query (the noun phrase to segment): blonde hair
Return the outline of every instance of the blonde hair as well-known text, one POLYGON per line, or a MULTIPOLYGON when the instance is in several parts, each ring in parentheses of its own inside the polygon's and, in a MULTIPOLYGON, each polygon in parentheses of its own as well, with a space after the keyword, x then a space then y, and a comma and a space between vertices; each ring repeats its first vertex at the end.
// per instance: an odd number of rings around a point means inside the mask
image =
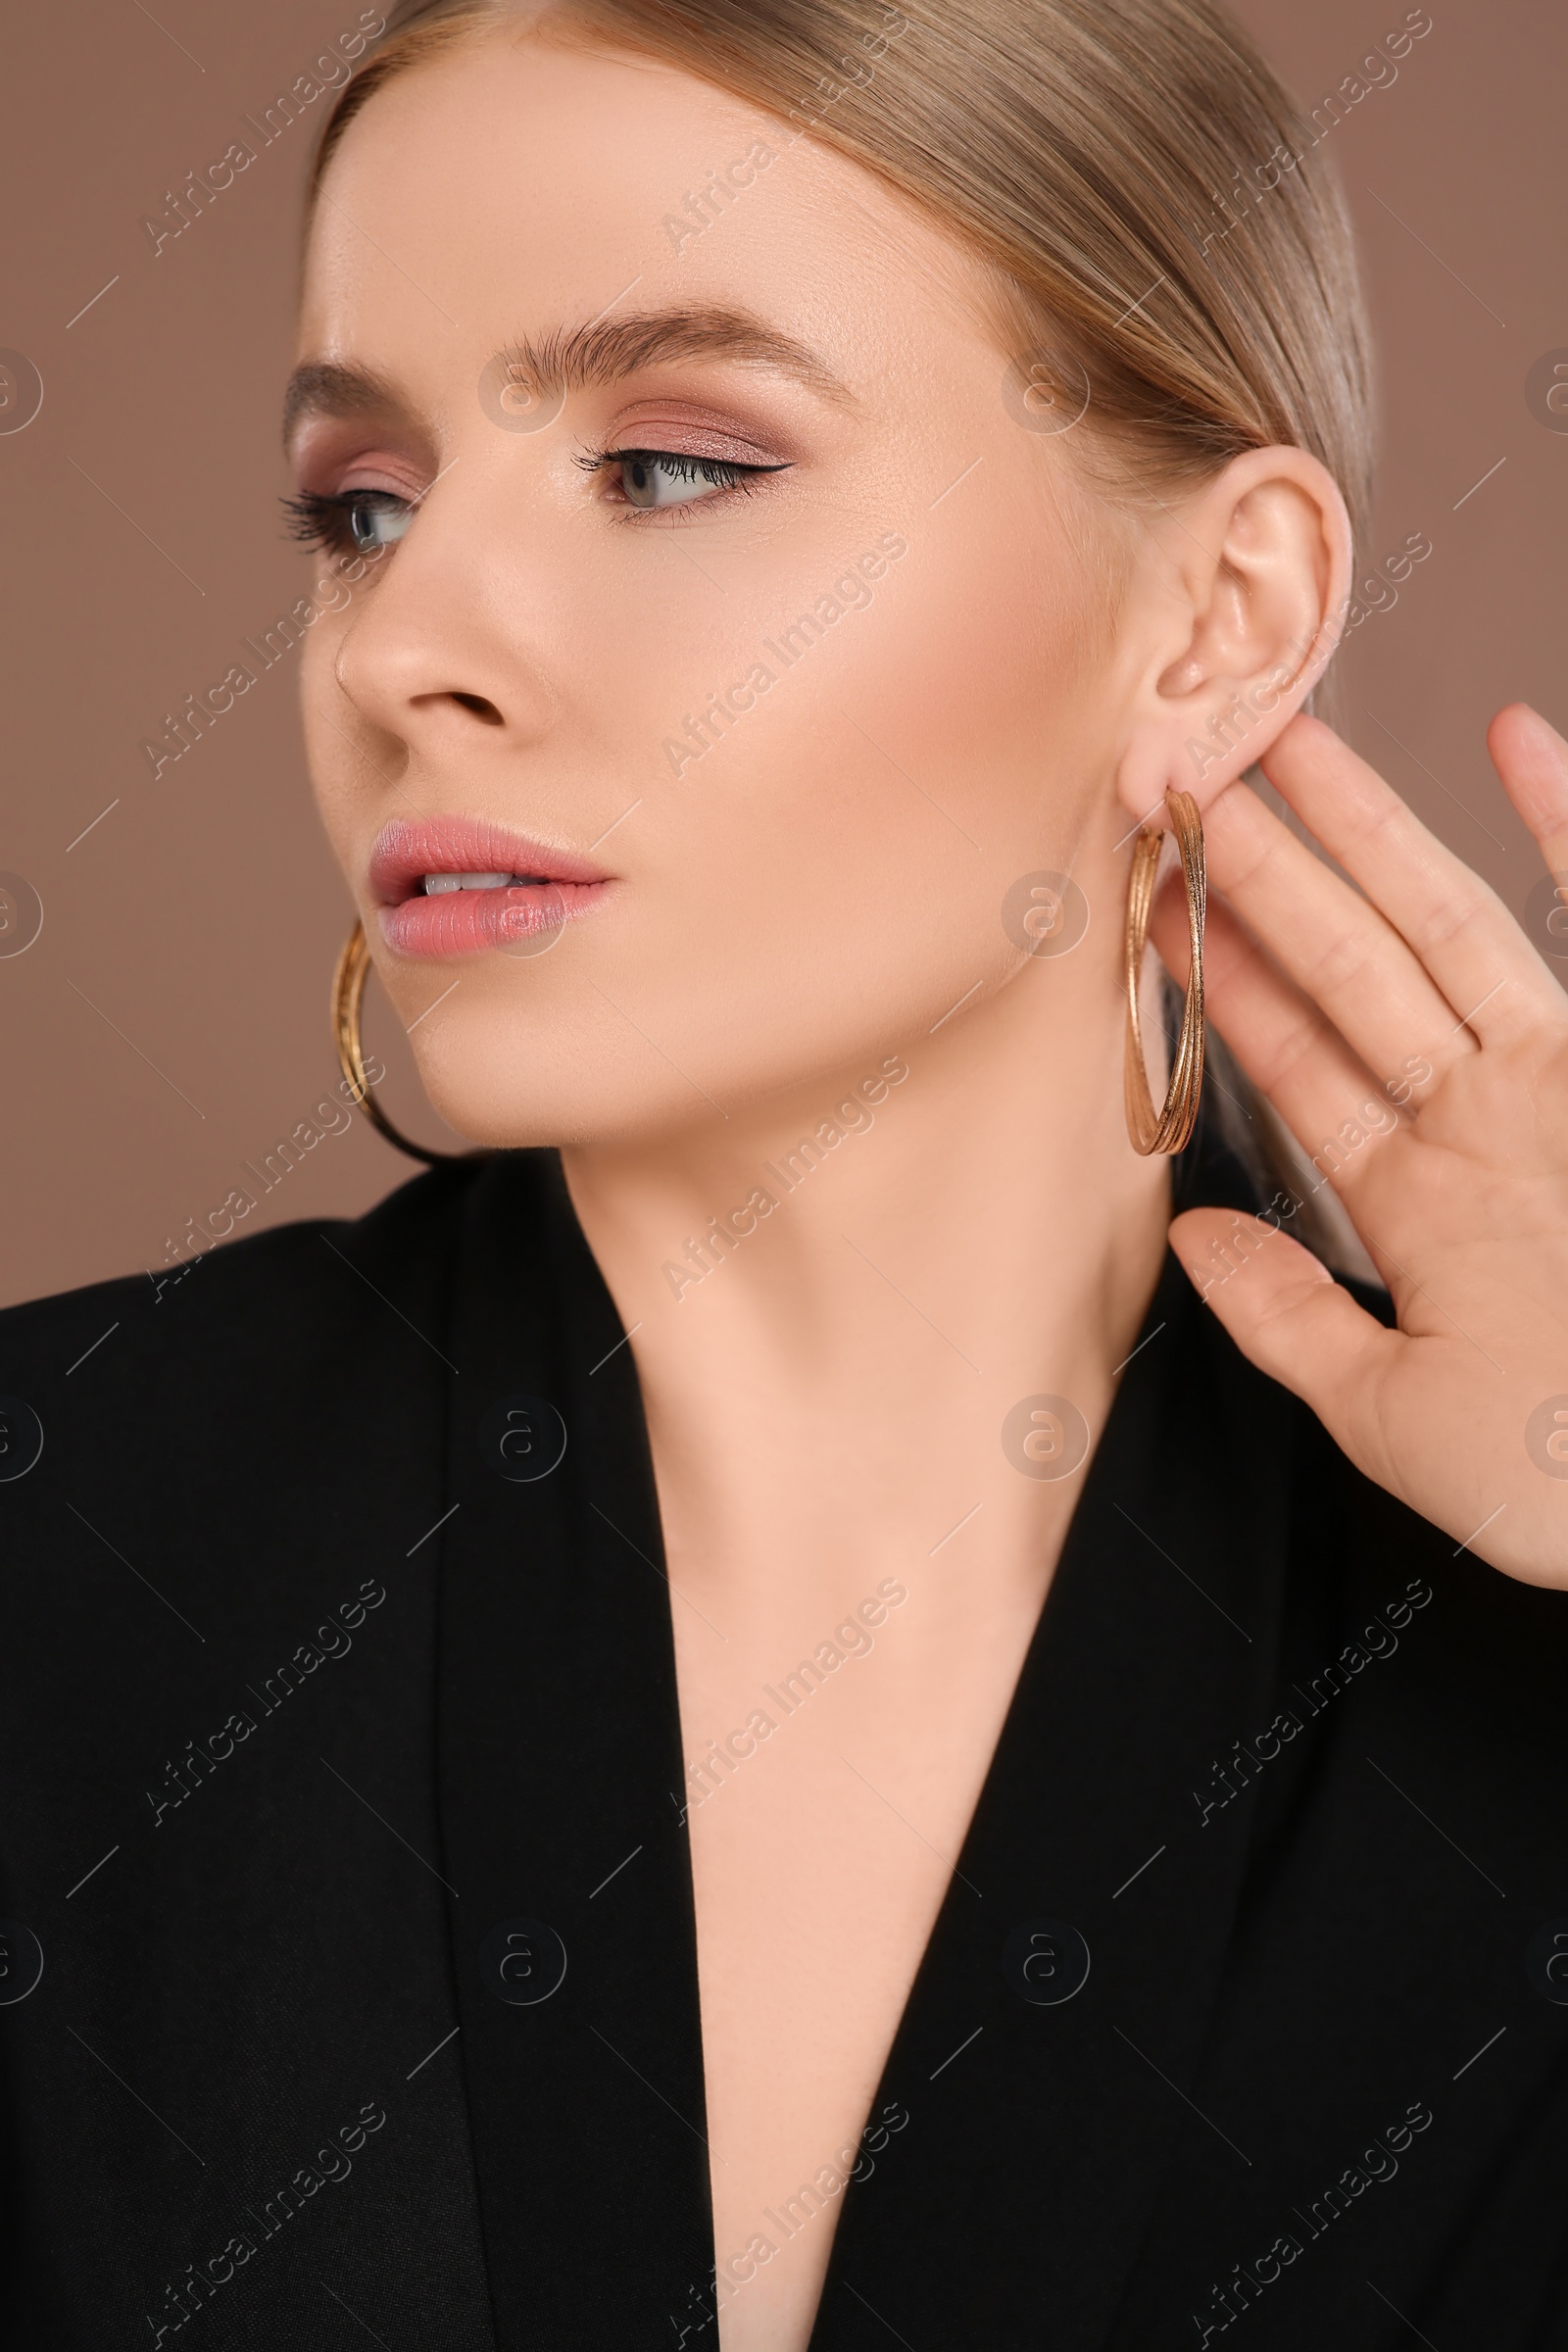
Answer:
MULTIPOLYGON (((753 102, 885 180, 989 265, 1005 345, 1016 355, 1022 392, 1047 385, 1070 417, 1088 395, 1083 441, 1102 489, 1133 500, 1197 484, 1244 450, 1284 442, 1315 454, 1339 482, 1359 538, 1370 499, 1370 345, 1348 215, 1328 161, 1260 56, 1208 0, 946 0, 922 17, 875 0, 564 0, 527 21, 556 37, 595 38, 649 55, 753 102)), ((315 164, 318 180, 349 122, 389 78, 520 14, 503 0, 405 0, 325 122, 315 164)))

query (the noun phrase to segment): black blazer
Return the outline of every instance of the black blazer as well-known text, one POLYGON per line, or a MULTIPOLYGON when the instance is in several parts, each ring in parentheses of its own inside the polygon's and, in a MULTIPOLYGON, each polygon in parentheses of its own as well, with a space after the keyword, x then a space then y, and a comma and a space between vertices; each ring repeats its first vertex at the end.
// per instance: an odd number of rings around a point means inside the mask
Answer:
MULTIPOLYGON (((519 1152, 420 1177, 358 1224, 300 1224, 219 1250, 163 1290, 138 1277, 0 1316, 4 1786, 0 2058, 7 2166, 0 2311, 28 2352, 110 2352, 115 2345, 541 2352, 717 2345, 694 1937, 672 1638, 636 1368, 551 1152, 519 1152)), ((1479 2352, 1568 2344, 1564 2059, 1568 2049, 1568 1600, 1498 1577, 1354 1473, 1303 1408, 1243 1362, 1170 1258, 1096 1455, 981 1801, 874 2100, 854 2180, 819 2175, 773 2214, 779 2239, 843 2199, 813 2352, 1339 2346, 1479 2352)))

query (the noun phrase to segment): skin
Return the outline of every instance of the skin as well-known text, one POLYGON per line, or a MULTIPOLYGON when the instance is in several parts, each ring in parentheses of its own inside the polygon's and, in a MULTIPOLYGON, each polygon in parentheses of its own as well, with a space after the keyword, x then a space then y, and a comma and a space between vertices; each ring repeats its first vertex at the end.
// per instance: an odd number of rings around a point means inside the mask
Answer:
MULTIPOLYGON (((1352 1459, 1507 1574, 1561 1584, 1567 1485, 1538 1468, 1522 1439, 1530 1409, 1568 1388, 1568 1002, 1495 900, 1325 727, 1295 714, 1330 657, 1349 576, 1344 503, 1321 465, 1293 448, 1250 452, 1197 491, 1129 515, 1085 486, 1072 440, 1019 430, 976 267, 935 226, 858 171, 719 91, 646 61, 507 30, 394 79, 347 131, 311 229, 298 358, 376 371, 396 398, 297 419, 292 454, 303 488, 378 488, 411 503, 411 527, 308 637, 304 689, 310 760, 325 825, 433 1102, 475 1142, 560 1144, 575 1207, 628 1332, 643 1389, 669 1564, 683 1737, 693 1760, 764 1709, 775 1723, 690 1810, 724 2352, 798 2352, 809 2336, 840 2197, 787 2240, 761 2218, 808 2180, 847 2175, 906 1995, 956 1862, 1082 1479, 1022 1477, 998 1441, 1019 1399, 1066 1396, 1097 1438, 1157 1275, 1169 1226, 1167 1166, 1130 1149, 1121 1104, 1120 945, 1130 832, 1175 781, 1204 809, 1209 1012, 1310 1153, 1374 1102, 1332 1178, 1399 1311, 1387 1334, 1275 1225, 1195 1210, 1170 1229, 1177 1251, 1246 1352, 1309 1402, 1352 1459), (544 955, 396 956, 378 933, 367 864, 382 824, 417 813, 482 815, 599 859, 613 887, 544 955), (501 430, 475 389, 492 356, 520 337, 668 309, 742 312, 817 357, 812 382, 752 357, 669 357, 543 398, 538 430, 501 430), (664 742, 889 533, 906 549, 711 749, 675 768, 664 742), (755 486, 642 512, 573 458, 619 446, 779 465, 755 486), (1034 956, 1002 918, 1012 886, 1042 870, 1074 877, 1089 925, 1070 953, 1034 956), (774 158, 723 217, 677 252, 663 221, 711 170, 761 140, 774 158), (778 1204, 695 1282, 686 1242, 762 1186, 778 1204), (1236 778, 1261 752, 1265 773, 1367 895, 1349 891, 1236 778), (762 1696, 838 1631, 843 1662, 794 1713, 762 1696), (1243 694, 1251 729, 1200 775, 1188 747, 1243 694), (828 1122, 841 1137, 792 1191, 761 1172, 828 1122), (1415 1056, 1433 1072, 1394 1106, 1382 1082, 1415 1056)), ((1551 864, 1568 867, 1568 745, 1519 706, 1494 723, 1494 760, 1551 864)), ((1185 914, 1164 898, 1153 936, 1181 977, 1185 914)))

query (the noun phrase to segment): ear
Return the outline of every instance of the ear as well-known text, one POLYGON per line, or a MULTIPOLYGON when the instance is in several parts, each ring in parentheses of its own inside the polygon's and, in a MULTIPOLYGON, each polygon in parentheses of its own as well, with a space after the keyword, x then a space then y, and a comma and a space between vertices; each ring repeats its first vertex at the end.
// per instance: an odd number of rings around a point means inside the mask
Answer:
POLYGON ((1132 730, 1118 772, 1118 791, 1130 813, 1147 820, 1162 814, 1167 785, 1191 792, 1202 808, 1259 758, 1304 702, 1335 651, 1348 605, 1352 538, 1343 496, 1324 465, 1301 449, 1280 446, 1246 452, 1181 503, 1165 507, 1143 538, 1124 614, 1135 671, 1130 699, 1132 730))

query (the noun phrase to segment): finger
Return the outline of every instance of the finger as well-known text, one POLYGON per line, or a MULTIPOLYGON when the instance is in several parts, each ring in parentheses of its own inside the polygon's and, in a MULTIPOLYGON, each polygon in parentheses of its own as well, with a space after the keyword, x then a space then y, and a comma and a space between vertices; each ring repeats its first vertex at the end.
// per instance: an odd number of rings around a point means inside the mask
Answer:
POLYGON ((1549 870, 1559 870, 1568 865, 1568 742, 1530 705, 1519 703, 1505 707, 1493 720, 1487 738, 1490 754, 1513 805, 1539 844, 1549 870))
POLYGON ((1319 858, 1246 786, 1236 782, 1221 795, 1204 815, 1204 837, 1208 876, 1302 991, 1323 1008, 1366 1065, 1392 1082, 1412 1059, 1427 1059, 1437 1073, 1477 1050, 1473 1037, 1392 923, 1319 858))
POLYGON ((1248 1360, 1305 1401, 1344 1451, 1367 1473, 1398 1493, 1394 1465, 1382 1456, 1376 1393, 1411 1341, 1367 1313, 1315 1256, 1266 1220, 1206 1207, 1186 1212, 1173 1221, 1169 1236, 1172 1249, 1199 1291, 1248 1360))
POLYGON ((1262 759, 1263 771, 1323 846, 1367 894, 1412 949, 1460 1020, 1485 1044, 1513 1042, 1545 1020, 1561 1026, 1568 1018, 1563 998, 1497 896, 1428 830, 1385 781, 1321 722, 1298 713, 1262 759))
MULTIPOLYGON (((1320 1184, 1330 1182, 1348 1199, 1372 1159, 1372 1148, 1397 1132, 1401 1121, 1388 1093, 1321 1011, 1270 959, 1220 902, 1210 900, 1205 929, 1204 1006, 1247 1076, 1269 1100, 1309 1159, 1320 1184)), ((1152 926, 1160 955, 1179 981, 1187 970, 1184 902, 1162 892, 1152 926)))

